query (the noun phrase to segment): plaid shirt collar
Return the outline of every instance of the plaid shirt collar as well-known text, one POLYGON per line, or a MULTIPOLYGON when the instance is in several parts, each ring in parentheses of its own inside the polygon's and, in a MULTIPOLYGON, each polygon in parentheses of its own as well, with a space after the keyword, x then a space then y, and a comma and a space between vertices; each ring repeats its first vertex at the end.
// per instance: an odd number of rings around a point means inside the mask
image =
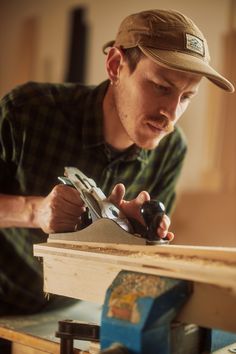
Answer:
MULTIPOLYGON (((103 145, 107 146, 107 145, 104 139, 103 128, 103 100, 109 85, 109 81, 107 80, 102 83, 98 86, 93 89, 86 103, 90 109, 85 110, 86 112, 83 127, 83 145, 85 149, 94 148, 103 145)), ((135 145, 126 150, 120 156, 120 158, 127 161, 131 161, 136 159, 143 163, 147 163, 148 161, 149 152, 135 145)))

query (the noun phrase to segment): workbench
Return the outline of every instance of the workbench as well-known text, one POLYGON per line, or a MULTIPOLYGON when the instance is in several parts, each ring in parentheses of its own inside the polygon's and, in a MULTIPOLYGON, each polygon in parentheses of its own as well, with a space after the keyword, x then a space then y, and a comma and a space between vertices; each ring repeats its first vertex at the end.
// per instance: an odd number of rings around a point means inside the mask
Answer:
MULTIPOLYGON (((68 296, 87 301, 80 301, 75 305, 59 310, 50 311, 34 315, 0 318, 0 338, 7 339, 13 343, 12 354, 27 354, 60 353, 59 338, 54 337, 58 326, 58 321, 66 319, 77 320, 100 324, 102 307, 107 290, 120 271, 136 272, 140 274, 146 274, 187 280, 193 284, 193 294, 179 312, 176 319, 189 324, 194 323, 204 327, 221 329, 232 332, 236 332, 236 250, 232 248, 225 248, 178 246, 158 246, 152 247, 119 245, 115 244, 89 243, 85 242, 49 240, 47 243, 35 245, 34 254, 42 259, 44 266, 44 280, 45 292, 68 296)), ((89 342, 74 340, 74 353, 88 353, 89 347, 89 342)), ((236 345, 231 345, 226 348, 213 352, 217 354, 229 354, 228 349, 233 349, 236 345)))
POLYGON ((159 246, 151 246, 108 244, 76 241, 54 240, 49 239, 48 243, 35 245, 34 254, 43 260, 44 268, 44 284, 46 292, 62 295, 93 302, 102 305, 108 288, 121 271, 135 272, 142 274, 166 277, 185 280, 192 284, 193 291, 189 299, 179 312, 175 320, 189 324, 193 323, 206 328, 216 328, 235 333, 236 329, 236 248, 177 246, 173 245, 159 246))
POLYGON ((52 242, 35 245, 34 251, 36 256, 42 257, 44 264, 44 286, 46 292, 62 295, 93 302, 99 304, 103 304, 106 290, 120 270, 130 270, 144 273, 153 274, 192 281, 194 285, 194 291, 188 303, 184 307, 178 317, 181 321, 188 323, 194 323, 204 327, 216 328, 236 333, 236 248, 202 247, 180 246, 155 246, 151 247, 134 245, 131 247, 126 245, 85 243, 72 241, 67 242, 52 242))

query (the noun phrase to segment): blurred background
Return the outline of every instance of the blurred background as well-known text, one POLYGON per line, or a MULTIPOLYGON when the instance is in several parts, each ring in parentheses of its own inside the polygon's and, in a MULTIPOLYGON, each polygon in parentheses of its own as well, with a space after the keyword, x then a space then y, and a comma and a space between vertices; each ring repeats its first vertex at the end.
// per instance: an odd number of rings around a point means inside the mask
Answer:
MULTIPOLYGON (((130 13, 153 8, 173 9, 182 12, 192 18, 204 33, 209 43, 212 66, 226 76, 236 85, 236 0, 199 0, 195 1, 183 0, 82 0, 0 0, 0 95, 2 96, 15 86, 30 80, 45 82, 79 81, 93 85, 106 79, 104 57, 101 48, 104 43, 114 38, 121 20, 130 13)), ((172 229, 176 235, 175 244, 236 246, 236 99, 235 94, 227 94, 205 80, 201 85, 201 90, 180 122, 188 141, 189 152, 178 186, 178 194, 175 210, 172 217, 172 229)))

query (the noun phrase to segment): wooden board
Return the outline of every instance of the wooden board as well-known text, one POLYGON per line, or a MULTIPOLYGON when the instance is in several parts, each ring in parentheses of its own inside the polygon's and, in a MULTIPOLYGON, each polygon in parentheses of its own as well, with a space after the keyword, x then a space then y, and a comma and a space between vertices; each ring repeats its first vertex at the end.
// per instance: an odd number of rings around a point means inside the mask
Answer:
POLYGON ((102 304, 108 287, 119 271, 124 269, 139 272, 188 280, 193 282, 194 286, 193 294, 178 318, 183 322, 196 324, 207 327, 223 329, 229 331, 236 332, 236 248, 176 246, 169 245, 165 246, 151 246, 104 244, 89 243, 72 241, 65 241, 57 242, 53 242, 35 245, 35 256, 43 257, 44 263, 45 291, 90 301, 102 304))
MULTIPOLYGON (((49 341, 41 338, 34 337, 30 335, 23 333, 18 332, 9 328, 4 327, 0 327, 0 338, 2 338, 10 341, 14 344, 13 345, 12 353, 19 353, 19 347, 22 349, 21 353, 52 353, 59 354, 60 352, 60 347, 58 343, 52 342, 49 341)), ((81 353, 81 351, 77 350, 76 353, 81 353)))

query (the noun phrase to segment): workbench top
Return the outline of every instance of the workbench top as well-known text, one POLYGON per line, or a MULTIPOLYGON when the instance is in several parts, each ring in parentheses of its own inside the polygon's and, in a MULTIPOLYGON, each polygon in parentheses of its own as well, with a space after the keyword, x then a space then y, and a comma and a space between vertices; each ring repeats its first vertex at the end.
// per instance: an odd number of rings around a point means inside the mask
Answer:
MULTIPOLYGON (((68 319, 85 321, 86 322, 92 322, 98 324, 100 321, 101 306, 82 301, 78 301, 77 303, 63 308, 39 313, 31 315, 17 316, 6 316, 0 318, 0 338, 32 348, 43 353, 51 353, 55 354, 60 353, 59 338, 55 337, 55 333, 58 328, 58 321, 68 319)), ((77 354, 81 353, 81 350, 87 352, 89 347, 89 342, 76 340, 74 342, 74 348, 78 348, 73 352, 77 354)), ((36 351, 32 351, 34 354, 36 351)))

